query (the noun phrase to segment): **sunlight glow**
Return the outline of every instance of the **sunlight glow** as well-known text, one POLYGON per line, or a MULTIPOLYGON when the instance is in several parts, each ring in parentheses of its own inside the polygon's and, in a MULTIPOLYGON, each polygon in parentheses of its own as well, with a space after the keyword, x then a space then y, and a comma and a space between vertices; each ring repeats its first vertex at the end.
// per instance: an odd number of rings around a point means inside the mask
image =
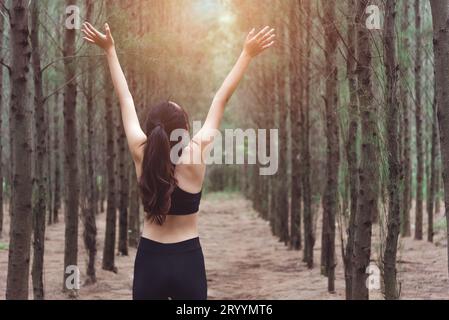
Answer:
POLYGON ((228 8, 219 1, 215 0, 198 0, 194 6, 193 11, 200 17, 208 19, 212 19, 217 21, 223 24, 229 25, 235 22, 235 17, 232 12, 230 12, 228 8))
POLYGON ((224 24, 231 24, 235 22, 235 16, 231 13, 226 11, 222 11, 219 17, 220 22, 224 24))

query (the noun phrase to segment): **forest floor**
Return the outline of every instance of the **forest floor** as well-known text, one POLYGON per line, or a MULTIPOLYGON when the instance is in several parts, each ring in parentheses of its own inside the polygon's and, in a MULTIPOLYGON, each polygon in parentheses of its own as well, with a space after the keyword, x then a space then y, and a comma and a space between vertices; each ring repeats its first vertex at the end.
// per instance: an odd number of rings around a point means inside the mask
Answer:
MULTIPOLYGON (((302 252, 290 250, 272 236, 268 223, 259 218, 249 202, 237 195, 229 194, 211 194, 203 201, 200 221, 201 240, 205 256, 210 299, 344 299, 344 280, 339 237, 337 234, 337 250, 338 264, 336 270, 336 294, 327 293, 327 279, 320 275, 319 259, 320 255, 320 236, 318 232, 315 250, 315 269, 309 270, 302 261, 302 252)), ((449 299, 449 284, 447 272, 447 258, 444 228, 437 228, 436 244, 411 239, 401 239, 400 244, 398 271, 401 284, 401 298, 406 299, 449 299)), ((80 287, 79 299, 131 299, 133 266, 136 249, 130 248, 129 256, 116 256, 116 264, 119 270, 117 274, 101 270, 101 261, 105 222, 105 217, 103 213, 97 218, 98 233, 97 284, 80 287)), ((47 228, 45 255, 45 272, 44 276, 46 299, 64 299, 68 298, 61 292, 62 282, 62 267, 64 244, 64 223, 58 223, 47 228)), ((0 300, 5 298, 8 253, 7 248, 7 235, 0 239, 0 300)), ((86 257, 80 231, 79 248, 79 263, 81 267, 81 283, 83 283, 84 268, 86 257)), ((379 250, 378 237, 375 231, 373 251, 379 250)), ((378 291, 371 294, 372 299, 382 299, 382 294, 378 291)), ((5 230, 9 229, 9 220, 6 214, 5 230)), ((443 215, 436 216, 437 225, 442 221, 443 215)))

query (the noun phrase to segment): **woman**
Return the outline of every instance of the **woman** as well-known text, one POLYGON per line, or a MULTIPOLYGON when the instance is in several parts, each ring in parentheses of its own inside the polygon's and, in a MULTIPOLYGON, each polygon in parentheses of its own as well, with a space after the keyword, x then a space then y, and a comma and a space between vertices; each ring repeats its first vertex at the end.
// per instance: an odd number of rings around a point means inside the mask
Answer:
POLYGON ((145 130, 141 129, 132 97, 120 65, 109 26, 105 24, 105 34, 101 33, 86 21, 83 26, 84 40, 97 45, 105 51, 116 93, 119 99, 123 123, 130 151, 134 161, 142 200, 146 215, 144 227, 135 262, 133 289, 133 298, 138 300, 151 299, 184 299, 203 300, 207 299, 207 285, 203 254, 200 244, 198 230, 198 213, 206 167, 202 156, 208 146, 212 146, 214 132, 219 129, 226 105, 242 79, 252 59, 274 44, 274 29, 266 27, 256 34, 255 28, 248 34, 243 51, 236 64, 215 96, 203 127, 183 149, 177 162, 171 161, 170 153, 171 148, 180 141, 170 141, 170 136, 173 131, 179 129, 189 129, 187 112, 174 102, 160 103, 149 110, 145 130), (189 160, 200 158, 199 163, 189 160))

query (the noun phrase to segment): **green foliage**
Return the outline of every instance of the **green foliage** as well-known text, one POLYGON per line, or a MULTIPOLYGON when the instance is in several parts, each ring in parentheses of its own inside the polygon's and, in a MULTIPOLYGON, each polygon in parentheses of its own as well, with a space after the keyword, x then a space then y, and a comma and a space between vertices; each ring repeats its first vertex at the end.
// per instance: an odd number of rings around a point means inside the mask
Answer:
POLYGON ((434 232, 445 232, 447 229, 447 223, 445 218, 441 218, 436 221, 435 220, 434 227, 434 232))
POLYGON ((0 243, 0 251, 8 251, 9 249, 9 244, 1 242, 0 243))
POLYGON ((208 201, 218 202, 230 200, 234 199, 236 195, 236 192, 234 191, 218 191, 220 192, 215 192, 207 193, 207 197, 208 201))

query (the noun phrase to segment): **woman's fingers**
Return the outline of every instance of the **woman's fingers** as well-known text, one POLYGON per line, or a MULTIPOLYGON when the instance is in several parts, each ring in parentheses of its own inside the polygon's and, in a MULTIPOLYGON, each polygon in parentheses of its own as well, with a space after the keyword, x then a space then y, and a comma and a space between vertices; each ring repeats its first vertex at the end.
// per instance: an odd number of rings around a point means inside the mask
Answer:
POLYGON ((86 24, 88 30, 95 34, 96 36, 100 37, 105 36, 101 33, 94 27, 88 22, 84 23, 86 24))
POLYGON ((91 25, 89 24, 91 23, 85 22, 83 25, 86 31, 91 32, 89 33, 95 34, 92 29, 93 29, 93 26, 91 25))
POLYGON ((253 37, 255 32, 255 28, 253 28, 249 33, 247 37, 247 40, 251 40, 253 37))
POLYGON ((276 35, 274 34, 273 34, 261 42, 261 45, 264 46, 270 43, 275 39, 276 35))
POLYGON ((106 37, 112 38, 112 36, 110 28, 107 22, 105 25, 106 36, 108 36, 106 37))
POLYGON ((269 26, 264 27, 260 32, 259 30, 259 32, 255 37, 256 40, 258 40, 262 39, 265 34, 269 29, 269 26))
POLYGON ((88 36, 92 38, 96 38, 97 37, 96 34, 95 34, 90 30, 88 29, 87 25, 84 25, 84 28, 82 30, 83 33, 88 36))
POLYGON ((272 29, 265 33, 263 37, 260 40, 260 42, 265 42, 268 38, 272 36, 275 30, 273 27, 272 29))
POLYGON ((86 37, 84 37, 82 38, 88 42, 91 42, 89 43, 95 44, 96 42, 90 38, 86 37))
POLYGON ((263 46, 262 48, 265 50, 271 47, 275 44, 275 41, 273 41, 268 44, 263 46))
POLYGON ((276 36, 275 29, 270 27, 271 26, 266 26, 256 33, 254 28, 248 35, 244 50, 245 50, 253 57, 257 56, 257 55, 274 45, 274 40, 276 36))
POLYGON ((86 29, 82 29, 82 32, 87 36, 94 39, 95 37, 96 39, 96 35, 92 33, 92 32, 85 28, 86 29))
POLYGON ((90 23, 86 21, 84 24, 87 28, 89 30, 93 32, 94 28, 95 29, 90 23))

